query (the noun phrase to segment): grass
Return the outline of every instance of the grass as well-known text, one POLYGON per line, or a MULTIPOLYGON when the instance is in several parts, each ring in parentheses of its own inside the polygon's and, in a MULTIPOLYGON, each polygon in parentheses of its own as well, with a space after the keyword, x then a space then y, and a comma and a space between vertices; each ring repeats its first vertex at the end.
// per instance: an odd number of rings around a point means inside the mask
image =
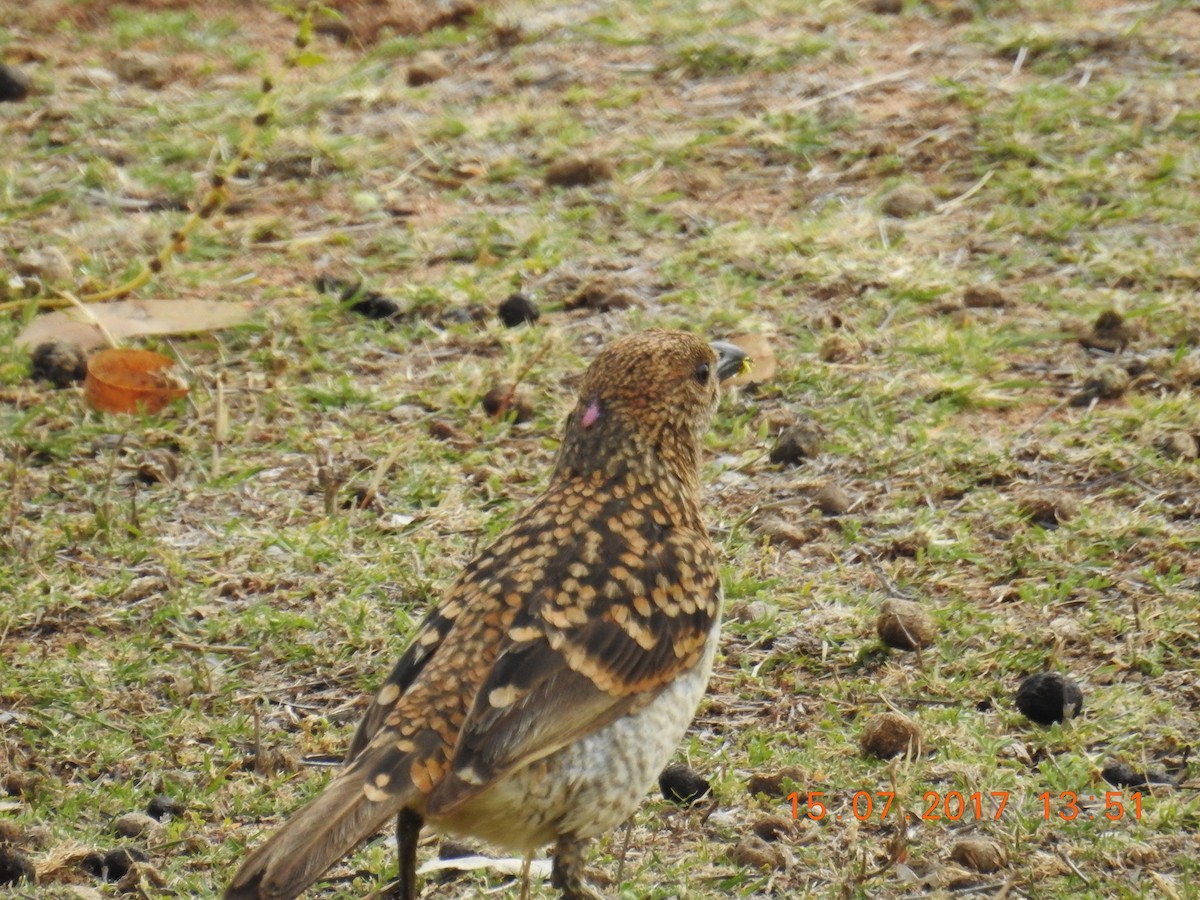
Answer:
MULTIPOLYGON (((1197 897, 1200 803, 1192 751, 1198 741, 1198 461, 1164 451, 1164 438, 1200 435, 1194 85, 1186 59, 1197 28, 1183 5, 907 4, 893 17, 850 3, 610 2, 591 6, 489 8, 467 24, 354 50, 321 41, 322 63, 281 79, 277 123, 231 187, 233 204, 144 294, 255 300, 255 324, 218 334, 144 341, 181 359, 194 385, 189 400, 157 417, 110 418, 85 410, 79 392, 30 381, 28 352, 11 344, 40 291, 106 287, 166 241, 251 112, 259 70, 286 51, 294 29, 283 17, 231 4, 209 19, 168 2, 138 9, 35 2, 0 33, 0 53, 31 70, 38 95, 0 110, 3 269, 0 329, 0 460, 0 814, 21 830, 42 882, 13 896, 60 897, 93 880, 73 864, 84 851, 124 845, 111 822, 165 792, 186 806, 147 847, 163 893, 213 897, 249 843, 321 786, 325 772, 305 763, 339 756, 365 702, 438 592, 542 485, 577 375, 602 343, 636 328, 671 324, 715 336, 768 334, 781 364, 775 378, 723 401, 705 470, 710 520, 722 550, 728 619, 711 691, 678 755, 711 781, 716 805, 685 809, 652 797, 636 817, 616 894, 623 897, 900 897, 970 890, 1032 897, 1197 897), (1062 792, 1104 796, 1100 768, 1115 759, 1182 784, 1143 791, 1141 818, 1062 820, 1062 792), (1049 668, 1071 673, 1086 693, 1081 717, 1047 729, 1029 724, 1012 704, 1021 677, 1049 668), (892 595, 922 601, 938 624, 938 643, 917 656, 883 649, 873 629, 879 604, 892 595), (925 752, 886 763, 864 757, 857 742, 866 718, 892 708, 920 723, 925 752), (363 280, 408 312, 392 326, 365 320, 311 286, 318 273, 363 280), (75 77, 123 52, 171 60, 163 89, 75 77), (1009 792, 1001 817, 924 819, 928 792, 1009 792), (594 153, 615 165, 615 177, 585 188, 546 188, 545 167, 563 153, 594 153), (465 314, 520 289, 539 300, 542 321, 514 332, 465 314), (778 432, 800 421, 820 429, 821 454, 792 469, 768 461, 778 432), (524 373, 533 418, 519 425, 487 419, 480 398, 524 373), (605 280, 637 300, 607 314, 566 308, 583 283, 605 280), (902 220, 880 215, 880 199, 901 184, 929 188, 935 208, 902 220), (774 816, 785 819, 779 855, 760 870, 736 849, 774 816), (414 90, 403 79, 408 55, 429 48, 445 54, 452 75, 414 90), (996 873, 973 872, 952 854, 964 837, 994 840, 1005 859, 996 873), (856 792, 893 791, 909 823, 853 818, 856 792), (76 283, 42 284, 21 254, 51 248, 65 255, 76 283), (1119 396, 1072 404, 1089 376, 1116 365, 1131 377, 1119 396), (1119 353, 1085 347, 1100 314, 1117 310, 1130 332, 1119 353), (830 816, 789 826, 791 789, 823 792, 830 816), (852 497, 844 515, 822 515, 812 497, 829 480, 852 497), (788 768, 778 791, 751 794, 748 781, 788 768), (999 290, 998 306, 968 306, 963 298, 982 286, 999 290), (114 201, 152 200, 147 212, 114 201)), ((393 847, 380 838, 338 869, 324 895, 356 898, 387 881, 393 847)), ((478 874, 427 886, 428 897, 471 897, 505 879, 478 874)), ((592 859, 601 879, 616 876, 623 835, 602 839, 592 859)))

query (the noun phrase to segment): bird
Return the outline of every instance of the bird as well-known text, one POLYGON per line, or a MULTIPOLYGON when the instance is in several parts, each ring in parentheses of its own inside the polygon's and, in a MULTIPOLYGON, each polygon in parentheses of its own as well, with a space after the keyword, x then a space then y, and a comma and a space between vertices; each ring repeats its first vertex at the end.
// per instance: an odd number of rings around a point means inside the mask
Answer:
POLYGON ((707 342, 687 332, 653 329, 624 336, 602 348, 583 375, 576 404, 569 414, 547 486, 493 543, 473 558, 421 623, 406 650, 373 698, 348 748, 344 769, 248 856, 223 893, 225 900, 284 900, 298 896, 330 867, 391 821, 395 820, 400 873, 392 897, 417 900, 416 851, 422 827, 478 839, 528 855, 552 843, 551 884, 565 900, 601 899, 583 875, 588 841, 631 817, 682 738, 707 687, 719 633, 723 595, 716 552, 702 517, 700 471, 703 440, 716 412, 721 382, 748 369, 745 352, 728 342, 707 342))

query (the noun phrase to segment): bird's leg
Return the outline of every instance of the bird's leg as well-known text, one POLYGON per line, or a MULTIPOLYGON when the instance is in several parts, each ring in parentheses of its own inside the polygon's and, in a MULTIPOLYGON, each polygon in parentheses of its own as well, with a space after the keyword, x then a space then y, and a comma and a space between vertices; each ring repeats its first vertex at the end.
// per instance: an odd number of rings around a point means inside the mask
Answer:
POLYGON ((422 815, 406 808, 401 810, 397 817, 397 826, 398 872, 399 890, 396 900, 417 900, 416 863, 417 848, 423 823, 422 815))
POLYGON ((529 900, 530 894, 530 869, 534 851, 530 850, 526 854, 524 858, 521 870, 521 883, 520 900, 529 900))
POLYGON ((618 888, 623 881, 623 877, 626 859, 629 847, 631 842, 633 823, 632 815, 625 823, 623 840, 620 853, 615 882, 618 888))
POLYGON ((562 900, 607 900, 604 896, 596 892, 585 883, 583 873, 587 840, 564 835, 559 838, 555 846, 551 877, 551 884, 562 892, 562 900))

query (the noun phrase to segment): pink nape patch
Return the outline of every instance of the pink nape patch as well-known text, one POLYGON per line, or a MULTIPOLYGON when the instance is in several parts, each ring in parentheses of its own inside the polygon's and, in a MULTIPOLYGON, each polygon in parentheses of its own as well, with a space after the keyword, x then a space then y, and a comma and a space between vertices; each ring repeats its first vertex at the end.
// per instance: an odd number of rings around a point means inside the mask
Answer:
POLYGON ((586 408, 583 415, 581 424, 585 428, 590 428, 600 417, 601 411, 598 401, 592 401, 586 408))

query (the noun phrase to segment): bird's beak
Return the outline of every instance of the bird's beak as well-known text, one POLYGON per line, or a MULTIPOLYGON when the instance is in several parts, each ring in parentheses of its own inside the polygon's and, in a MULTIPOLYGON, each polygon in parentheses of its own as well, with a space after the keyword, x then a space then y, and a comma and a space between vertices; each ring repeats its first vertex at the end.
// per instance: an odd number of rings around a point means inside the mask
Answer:
POLYGON ((723 341, 713 341, 709 345, 718 355, 717 370, 718 380, 723 381, 744 374, 750 370, 752 362, 745 352, 731 343, 723 341))

